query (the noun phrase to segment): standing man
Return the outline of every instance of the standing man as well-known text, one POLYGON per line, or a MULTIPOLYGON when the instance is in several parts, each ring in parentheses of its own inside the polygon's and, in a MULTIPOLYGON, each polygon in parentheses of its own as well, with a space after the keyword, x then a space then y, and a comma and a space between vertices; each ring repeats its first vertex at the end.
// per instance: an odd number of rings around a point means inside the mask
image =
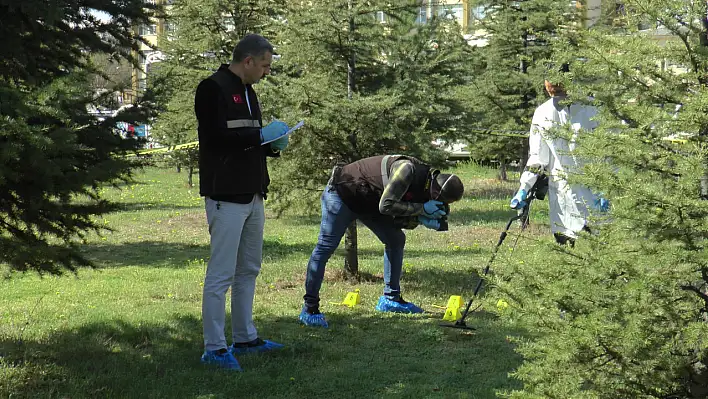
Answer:
POLYGON ((298 320, 308 326, 329 327, 325 317, 319 310, 319 294, 327 262, 339 244, 348 226, 357 219, 369 227, 385 246, 384 259, 384 291, 375 309, 384 312, 411 313, 422 313, 421 308, 404 300, 401 294, 400 281, 406 237, 402 229, 413 229, 421 224, 431 229, 441 231, 447 230, 448 205, 462 198, 464 188, 460 179, 454 174, 443 174, 413 157, 396 155, 370 157, 334 169, 330 180, 322 195, 321 201, 322 217, 319 238, 308 264, 303 308, 298 320))
POLYGON ((233 370, 241 370, 235 354, 281 349, 283 345, 259 338, 252 317, 256 280, 261 267, 264 223, 264 203, 269 183, 266 157, 276 157, 288 145, 288 137, 284 136, 268 144, 262 143, 282 136, 289 128, 284 122, 275 121, 262 128, 262 118, 258 99, 252 85, 270 73, 273 46, 260 35, 251 34, 243 38, 234 49, 231 63, 222 65, 214 74, 200 83, 195 94, 195 111, 198 122, 200 193, 204 197, 210 236, 211 254, 204 281, 202 311, 205 350, 201 362, 233 370), (233 344, 227 347, 225 336, 225 294, 231 286, 231 324, 233 344))
MULTIPOLYGON (((520 209, 525 206, 528 193, 541 174, 549 176, 548 198, 551 229, 557 242, 562 245, 568 244, 573 246, 578 233, 582 230, 588 230, 587 223, 589 214, 588 206, 595 207, 602 211, 606 211, 610 205, 607 201, 594 195, 587 187, 577 184, 570 184, 567 179, 568 174, 579 173, 582 166, 581 162, 573 153, 576 146, 575 140, 579 134, 593 130, 598 125, 594 118, 598 112, 596 107, 579 104, 565 105, 566 93, 562 85, 550 83, 547 79, 544 86, 551 98, 537 108, 533 116, 529 139, 529 157, 524 171, 521 176, 519 189, 511 201, 510 206, 514 209, 520 209), (571 127, 574 133, 571 141, 552 135, 552 130, 568 125, 571 127)), ((568 66, 564 65, 560 72, 568 72, 568 66)))

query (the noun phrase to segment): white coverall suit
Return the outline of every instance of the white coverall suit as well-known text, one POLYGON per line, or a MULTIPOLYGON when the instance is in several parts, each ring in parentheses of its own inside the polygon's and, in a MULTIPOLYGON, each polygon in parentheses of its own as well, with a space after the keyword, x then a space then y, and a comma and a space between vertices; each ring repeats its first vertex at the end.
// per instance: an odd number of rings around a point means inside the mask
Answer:
POLYGON ((575 104, 569 107, 560 105, 558 97, 553 97, 537 108, 533 116, 529 139, 529 158, 524 172, 521 177, 519 190, 523 189, 528 193, 534 184, 540 173, 546 173, 549 177, 548 199, 551 229, 554 234, 560 234, 573 239, 586 226, 588 215, 588 207, 594 205, 596 197, 588 188, 577 184, 570 184, 566 179, 569 174, 579 173, 582 165, 573 153, 575 146, 575 138, 582 130, 591 131, 597 126, 597 122, 591 119, 598 113, 597 107, 575 104), (551 137, 549 130, 569 123, 574 133, 570 142, 563 138, 551 137))

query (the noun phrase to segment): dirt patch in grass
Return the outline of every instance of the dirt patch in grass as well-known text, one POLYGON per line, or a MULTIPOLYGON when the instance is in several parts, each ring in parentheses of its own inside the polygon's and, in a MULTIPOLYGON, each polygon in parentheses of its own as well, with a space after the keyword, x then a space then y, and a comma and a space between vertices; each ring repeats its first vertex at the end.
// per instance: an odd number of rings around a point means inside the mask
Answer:
POLYGON ((374 274, 368 272, 360 271, 358 277, 352 277, 345 274, 344 270, 340 267, 333 268, 329 268, 325 273, 325 280, 333 282, 340 282, 356 284, 357 283, 378 283, 383 281, 383 273, 378 273, 374 274))
POLYGON ((501 182, 495 179, 473 179, 470 181, 465 183, 465 196, 477 199, 511 199, 513 196, 518 185, 518 182, 512 181, 507 181, 501 182))
POLYGON ((196 229, 200 229, 207 230, 208 228, 205 213, 201 210, 199 211, 191 211, 183 213, 180 213, 180 215, 170 217, 165 224, 170 227, 174 226, 178 226, 181 228, 187 228, 190 230, 196 229))

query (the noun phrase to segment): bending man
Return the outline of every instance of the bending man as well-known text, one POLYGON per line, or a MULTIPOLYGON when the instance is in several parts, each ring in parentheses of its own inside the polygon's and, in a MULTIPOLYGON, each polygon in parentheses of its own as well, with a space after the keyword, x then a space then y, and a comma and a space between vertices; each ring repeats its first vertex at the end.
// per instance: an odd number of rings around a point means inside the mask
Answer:
POLYGON ((299 318, 304 325, 328 327, 325 317, 319 310, 319 294, 327 262, 339 244, 348 226, 357 219, 369 227, 385 246, 384 259, 384 291, 377 304, 376 310, 386 312, 411 313, 422 313, 421 308, 404 300, 401 294, 400 281, 406 237, 402 229, 412 229, 421 224, 433 230, 447 230, 447 205, 459 200, 463 194, 464 188, 460 178, 451 174, 443 174, 415 158, 398 155, 388 155, 366 158, 333 170, 332 176, 321 197, 322 219, 318 242, 309 260, 305 287, 304 306, 299 318))

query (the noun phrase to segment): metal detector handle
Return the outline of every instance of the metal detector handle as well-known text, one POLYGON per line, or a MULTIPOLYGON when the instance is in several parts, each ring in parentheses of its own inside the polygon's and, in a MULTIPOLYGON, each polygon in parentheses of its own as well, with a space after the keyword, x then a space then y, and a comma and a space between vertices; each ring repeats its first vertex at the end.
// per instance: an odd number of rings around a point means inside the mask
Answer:
POLYGON ((534 184, 529 191, 528 197, 537 199, 544 200, 547 194, 549 186, 549 177, 544 173, 537 175, 538 176, 534 184))

